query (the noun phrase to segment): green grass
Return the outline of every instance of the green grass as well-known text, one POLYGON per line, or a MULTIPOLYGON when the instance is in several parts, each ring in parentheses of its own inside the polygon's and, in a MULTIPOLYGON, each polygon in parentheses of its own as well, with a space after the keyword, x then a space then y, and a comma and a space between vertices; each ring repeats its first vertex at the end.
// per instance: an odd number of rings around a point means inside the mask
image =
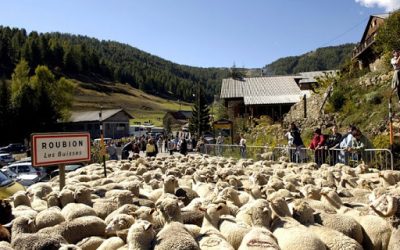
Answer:
POLYGON ((78 87, 77 88, 72 109, 75 111, 86 110, 95 110, 100 108, 102 104, 103 109, 120 108, 124 109, 135 117, 130 123, 141 122, 141 123, 150 121, 157 126, 162 126, 162 120, 167 111, 192 110, 191 104, 184 102, 180 102, 166 99, 145 93, 126 84, 114 83, 108 83, 105 88, 103 85, 79 82, 80 81, 75 81, 78 87))

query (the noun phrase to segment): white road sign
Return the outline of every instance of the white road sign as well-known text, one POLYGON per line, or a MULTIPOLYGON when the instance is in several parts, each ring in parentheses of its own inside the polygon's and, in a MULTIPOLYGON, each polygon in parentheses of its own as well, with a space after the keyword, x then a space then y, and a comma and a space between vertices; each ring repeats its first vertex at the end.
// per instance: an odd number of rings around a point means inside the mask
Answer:
POLYGON ((90 161, 91 152, 90 149, 90 133, 48 133, 44 134, 32 134, 32 166, 43 166, 56 165, 70 163, 90 161))

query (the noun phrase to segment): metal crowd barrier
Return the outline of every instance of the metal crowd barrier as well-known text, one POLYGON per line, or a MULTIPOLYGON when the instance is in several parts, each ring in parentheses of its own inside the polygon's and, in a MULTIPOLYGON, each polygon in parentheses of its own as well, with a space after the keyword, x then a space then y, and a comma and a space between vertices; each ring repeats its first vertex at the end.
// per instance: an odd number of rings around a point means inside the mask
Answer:
POLYGON ((239 145, 221 144, 206 144, 201 148, 199 149, 200 153, 216 156, 231 157, 239 159, 242 158, 247 158, 255 160, 271 160, 275 161, 283 156, 287 157, 290 162, 304 163, 311 162, 315 162, 319 165, 324 164, 334 165, 337 163, 343 163, 351 166, 355 166, 361 162, 368 163, 371 167, 375 167, 379 169, 393 169, 393 153, 388 149, 365 149, 347 152, 343 149, 338 148, 330 149, 323 149, 313 150, 303 147, 294 148, 296 147, 280 146, 273 147, 267 146, 247 146, 244 148, 239 145))

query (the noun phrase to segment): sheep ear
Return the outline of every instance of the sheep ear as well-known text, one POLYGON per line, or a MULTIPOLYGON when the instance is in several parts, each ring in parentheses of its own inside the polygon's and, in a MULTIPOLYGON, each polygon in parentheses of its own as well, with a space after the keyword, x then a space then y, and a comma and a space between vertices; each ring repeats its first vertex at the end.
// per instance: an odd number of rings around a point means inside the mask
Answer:
POLYGON ((156 210, 153 208, 149 211, 149 214, 153 214, 156 210))
POLYGON ((223 209, 223 206, 222 205, 218 205, 217 210, 219 210, 223 209))
POLYGON ((145 231, 146 231, 152 227, 152 224, 150 223, 146 224, 144 226, 145 231))
POLYGON ((34 220, 33 219, 29 219, 28 221, 28 225, 30 225, 34 223, 34 220))

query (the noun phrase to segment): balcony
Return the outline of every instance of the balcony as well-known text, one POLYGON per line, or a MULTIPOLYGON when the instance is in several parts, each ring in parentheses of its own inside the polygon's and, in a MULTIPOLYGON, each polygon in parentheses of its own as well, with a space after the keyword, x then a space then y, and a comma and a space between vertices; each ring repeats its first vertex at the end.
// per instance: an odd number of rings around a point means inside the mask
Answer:
POLYGON ((354 49, 352 53, 352 59, 354 59, 356 58, 372 45, 375 41, 375 38, 377 33, 375 32, 374 32, 365 40, 361 43, 357 45, 354 49))

